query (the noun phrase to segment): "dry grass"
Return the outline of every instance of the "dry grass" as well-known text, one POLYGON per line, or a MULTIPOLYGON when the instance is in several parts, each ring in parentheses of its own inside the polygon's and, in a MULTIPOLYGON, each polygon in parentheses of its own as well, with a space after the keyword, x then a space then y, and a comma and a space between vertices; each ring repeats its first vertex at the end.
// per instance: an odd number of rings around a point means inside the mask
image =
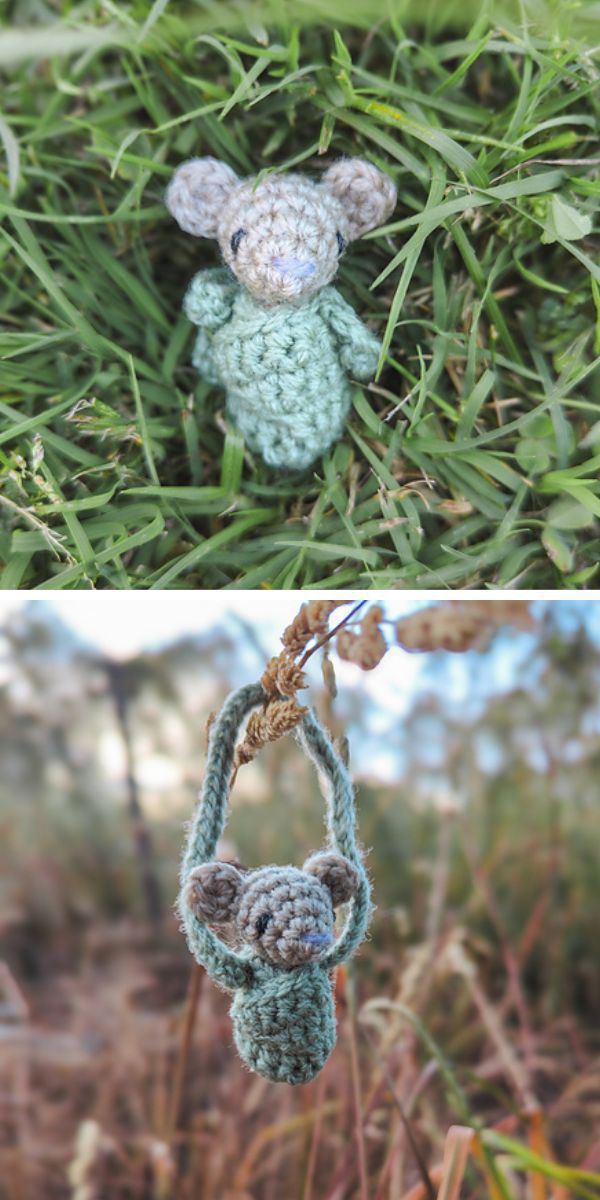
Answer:
MULTIPOLYGON (((339 1044, 319 1080, 299 1088, 271 1084, 243 1069, 233 1049, 226 999, 198 969, 191 966, 174 925, 164 930, 160 945, 143 924, 95 924, 68 953, 54 949, 41 976, 18 985, 7 967, 0 981, 2 1024, 0 1191, 1 1199, 151 1200, 289 1200, 410 1200, 482 1200, 559 1200, 596 1195, 600 1178, 584 1172, 595 1160, 593 1095, 600 1084, 600 1070, 593 1057, 593 1037, 573 1014, 545 1017, 543 996, 535 1006, 523 996, 521 974, 541 937, 541 926, 529 933, 526 955, 506 946, 517 965, 497 982, 499 963, 479 965, 457 928, 438 923, 430 938, 400 956, 385 912, 375 922, 373 943, 363 953, 357 980, 338 974, 339 1044), (437 1047, 442 1039, 452 1060, 437 1047)), ((430 905, 439 913, 446 869, 443 849, 431 882, 430 905)))

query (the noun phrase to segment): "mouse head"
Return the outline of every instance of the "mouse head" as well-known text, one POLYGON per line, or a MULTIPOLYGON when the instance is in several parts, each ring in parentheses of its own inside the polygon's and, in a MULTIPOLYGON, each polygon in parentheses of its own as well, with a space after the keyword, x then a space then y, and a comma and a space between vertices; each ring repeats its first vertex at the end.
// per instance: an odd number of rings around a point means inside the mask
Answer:
POLYGON ((269 866, 243 874, 229 863, 215 862, 199 865, 190 872, 184 900, 196 917, 214 927, 234 928, 237 943, 251 948, 253 953, 272 964, 284 967, 298 966, 321 957, 334 940, 334 908, 352 898, 358 888, 359 874, 348 860, 334 853, 323 853, 310 857, 302 868, 269 866))
POLYGON ((386 221, 396 205, 396 189, 391 179, 368 161, 356 158, 341 159, 327 169, 318 184, 301 175, 269 175, 257 184, 253 178, 240 180, 228 165, 209 156, 186 161, 176 170, 166 194, 166 205, 182 229, 195 236, 217 239, 225 262, 257 301, 267 306, 304 299, 332 281, 347 243, 386 221))

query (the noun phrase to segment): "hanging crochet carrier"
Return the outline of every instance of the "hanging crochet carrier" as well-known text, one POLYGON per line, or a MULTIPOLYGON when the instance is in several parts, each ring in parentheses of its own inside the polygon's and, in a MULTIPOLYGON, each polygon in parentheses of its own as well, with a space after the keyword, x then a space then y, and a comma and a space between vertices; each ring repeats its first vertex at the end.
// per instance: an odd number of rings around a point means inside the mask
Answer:
POLYGON ((312 709, 303 717, 294 735, 321 775, 326 785, 328 848, 310 857, 301 869, 291 866, 268 866, 245 872, 215 859, 216 844, 225 827, 236 744, 242 722, 251 710, 267 702, 260 683, 243 687, 229 696, 211 727, 207 763, 199 804, 192 823, 182 864, 179 908, 190 951, 217 984, 234 994, 231 1010, 235 1043, 245 1065, 271 1081, 298 1084, 312 1080, 324 1066, 336 1041, 332 971, 353 954, 365 936, 370 912, 370 886, 356 838, 354 793, 348 772, 312 709), (335 906, 348 902, 346 918, 339 937, 334 936, 335 906))

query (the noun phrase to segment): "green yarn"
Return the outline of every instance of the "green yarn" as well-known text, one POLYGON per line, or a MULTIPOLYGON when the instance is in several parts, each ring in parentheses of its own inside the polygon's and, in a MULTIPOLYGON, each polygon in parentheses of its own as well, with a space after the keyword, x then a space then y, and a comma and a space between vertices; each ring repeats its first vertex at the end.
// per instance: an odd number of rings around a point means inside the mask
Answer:
POLYGON ((252 986, 237 991, 231 1007, 235 1043, 241 1058, 250 1069, 273 1082, 286 1082, 293 1085, 310 1082, 325 1065, 336 1043, 336 1028, 332 985, 327 972, 320 964, 312 964, 285 971, 262 962, 256 969, 256 976, 252 986))
POLYGON ((190 831, 182 865, 179 907, 190 950, 217 983, 234 994, 231 1010, 235 1043, 246 1066, 272 1081, 297 1084, 309 1081, 322 1069, 335 1044, 335 1020, 331 971, 355 951, 365 936, 370 910, 370 885, 356 840, 353 788, 348 773, 313 711, 307 712, 296 732, 297 741, 327 782, 327 823, 331 850, 311 857, 302 870, 292 867, 267 867, 241 874, 233 866, 214 861, 215 848, 226 823, 229 787, 237 736, 244 717, 267 699, 261 685, 244 686, 228 698, 211 728, 208 755, 201 797, 190 831), (352 896, 341 936, 335 940, 322 930, 333 929, 333 907, 352 896), (235 950, 210 929, 206 917, 214 924, 231 922, 242 948, 235 950))
POLYGON ((298 302, 266 306, 258 303, 227 269, 217 268, 198 273, 190 284, 184 300, 184 309, 189 319, 199 327, 192 360, 203 379, 226 389, 228 415, 243 435, 249 447, 258 452, 269 465, 281 469, 305 469, 340 437, 351 405, 351 388, 347 375, 364 382, 374 376, 381 346, 334 287, 328 286, 298 302))

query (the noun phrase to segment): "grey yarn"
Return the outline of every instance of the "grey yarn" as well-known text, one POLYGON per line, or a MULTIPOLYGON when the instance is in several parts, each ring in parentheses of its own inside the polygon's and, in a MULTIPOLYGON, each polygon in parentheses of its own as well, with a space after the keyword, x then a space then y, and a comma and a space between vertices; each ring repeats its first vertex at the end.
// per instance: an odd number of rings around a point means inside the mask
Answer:
POLYGON ((192 822, 182 865, 179 907, 190 950, 217 983, 235 993, 231 1011, 236 1045, 246 1065, 271 1080, 298 1084, 312 1079, 324 1065, 335 1044, 335 1019, 330 971, 355 951, 365 935, 370 911, 370 886, 356 839, 353 789, 349 775, 312 709, 306 714, 295 733, 299 743, 327 783, 327 812, 330 849, 311 856, 302 868, 269 866, 242 873, 231 864, 214 861, 214 853, 226 822, 229 788, 237 737, 243 717, 267 699, 261 686, 254 683, 229 695, 211 729, 207 762, 200 802, 192 822), (334 906, 350 900, 349 914, 339 939, 334 939, 334 906), (221 924, 234 932, 236 949, 222 941, 209 926, 221 924))

